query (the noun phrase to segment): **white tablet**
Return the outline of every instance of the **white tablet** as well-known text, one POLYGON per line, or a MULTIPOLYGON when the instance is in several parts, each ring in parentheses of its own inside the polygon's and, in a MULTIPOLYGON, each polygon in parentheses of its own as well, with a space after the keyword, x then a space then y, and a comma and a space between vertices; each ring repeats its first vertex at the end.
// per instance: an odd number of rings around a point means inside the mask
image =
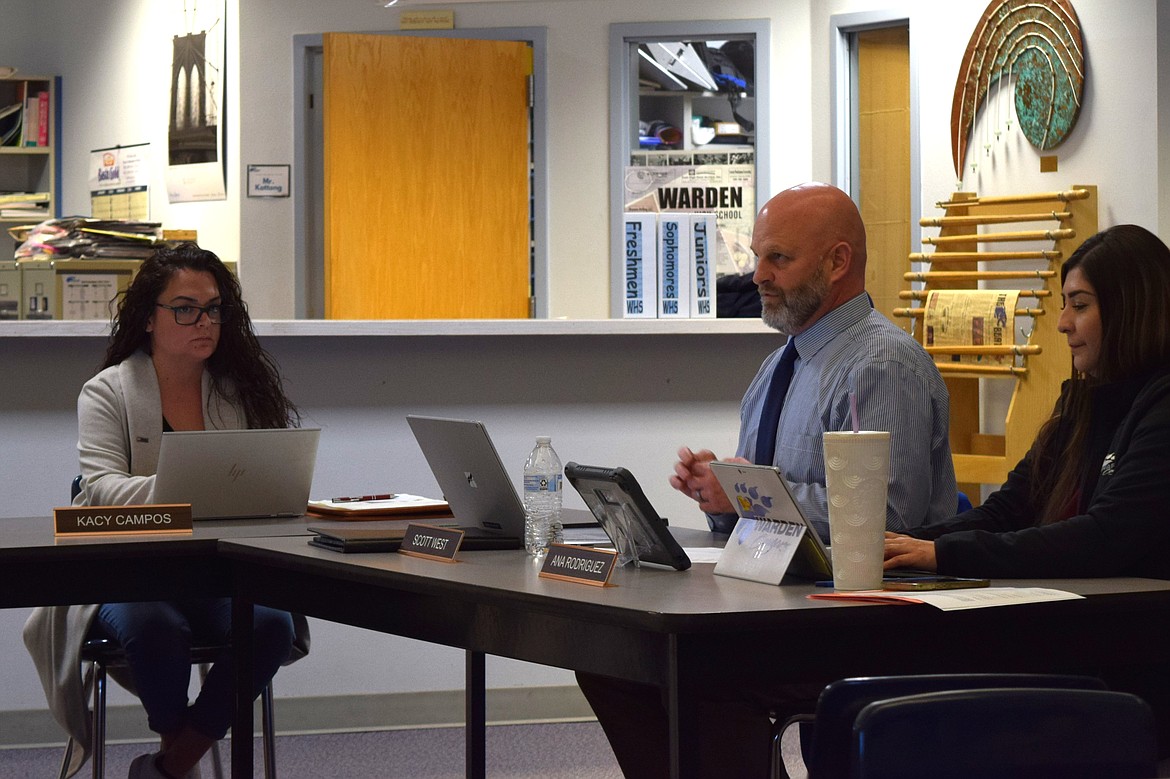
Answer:
POLYGON ((712 461, 710 467, 741 518, 762 519, 791 522, 804 525, 806 529, 797 552, 790 565, 789 572, 800 577, 818 580, 832 580, 832 572, 830 552, 806 518, 792 495, 782 474, 776 467, 770 466, 712 461))

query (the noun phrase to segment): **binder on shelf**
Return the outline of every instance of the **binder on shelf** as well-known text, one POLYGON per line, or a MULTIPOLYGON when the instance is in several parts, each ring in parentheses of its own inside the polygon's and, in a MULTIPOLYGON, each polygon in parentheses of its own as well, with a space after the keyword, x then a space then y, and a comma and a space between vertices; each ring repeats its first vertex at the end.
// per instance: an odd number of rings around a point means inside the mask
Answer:
POLYGON ((624 216, 624 269, 623 318, 656 318, 658 298, 658 268, 657 215, 649 212, 626 212, 624 216))
POLYGON ((0 205, 11 206, 26 206, 42 202, 47 202, 51 196, 49 192, 10 192, 0 194, 0 205))
POLYGON ((0 146, 14 146, 18 144, 22 126, 23 112, 23 101, 14 105, 15 109, 5 115, 0 122, 0 146))
POLYGON ((22 130, 22 146, 31 147, 36 147, 39 134, 40 120, 39 116, 40 106, 39 98, 35 94, 31 94, 26 98, 24 124, 22 130))
POLYGON ((690 218, 688 214, 660 213, 658 224, 659 275, 658 284, 659 295, 658 318, 688 318, 690 314, 690 218))
POLYGON ((690 215, 690 261, 689 266, 691 279, 690 290, 690 317, 695 318, 712 318, 716 317, 715 304, 715 260, 717 233, 716 216, 711 213, 696 213, 690 215))
POLYGON ((23 145, 23 130, 25 118, 27 83, 18 81, 15 85, 15 93, 12 97, 14 110, 10 113, 9 123, 6 123, 0 136, 0 145, 9 146, 18 146, 23 145))
POLYGON ((38 93, 39 115, 39 120, 37 141, 36 145, 39 147, 46 147, 49 145, 48 136, 50 118, 49 97, 48 91, 43 90, 38 93))

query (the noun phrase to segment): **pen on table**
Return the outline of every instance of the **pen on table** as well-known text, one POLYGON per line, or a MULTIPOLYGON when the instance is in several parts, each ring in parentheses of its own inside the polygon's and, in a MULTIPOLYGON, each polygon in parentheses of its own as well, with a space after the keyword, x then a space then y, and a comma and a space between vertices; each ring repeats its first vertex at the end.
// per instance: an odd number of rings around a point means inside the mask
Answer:
POLYGON ((361 502, 391 500, 398 496, 392 493, 380 494, 360 496, 344 497, 335 497, 330 501, 334 503, 361 502))

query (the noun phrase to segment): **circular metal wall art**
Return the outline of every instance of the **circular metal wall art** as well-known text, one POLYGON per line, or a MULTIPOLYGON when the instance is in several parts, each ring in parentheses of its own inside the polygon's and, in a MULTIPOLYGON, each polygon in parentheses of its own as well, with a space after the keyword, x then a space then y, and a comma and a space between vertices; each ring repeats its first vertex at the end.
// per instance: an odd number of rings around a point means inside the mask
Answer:
POLYGON ((993 83, 1005 78, 1001 85, 1011 85, 1014 76, 1014 106, 1020 129, 1031 144, 1041 150, 1053 149, 1066 139, 1074 125, 1080 109, 1084 84, 1084 50, 1079 20, 1069 0, 992 0, 973 33, 964 55, 956 83, 951 119, 952 151, 956 175, 961 179, 972 129, 978 109, 984 102, 993 83))

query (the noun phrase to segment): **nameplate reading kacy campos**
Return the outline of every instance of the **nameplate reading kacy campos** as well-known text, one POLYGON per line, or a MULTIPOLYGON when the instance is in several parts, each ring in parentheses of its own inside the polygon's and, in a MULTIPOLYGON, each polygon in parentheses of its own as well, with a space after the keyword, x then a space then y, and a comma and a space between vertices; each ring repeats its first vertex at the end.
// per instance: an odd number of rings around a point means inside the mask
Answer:
POLYGON ((80 536, 110 534, 148 535, 157 534, 193 533, 192 504, 154 504, 149 505, 64 507, 54 508, 54 531, 56 536, 80 536))
POLYGON ((606 587, 615 565, 617 557, 616 551, 561 544, 550 545, 538 577, 606 587))
POLYGON ((442 560, 446 562, 453 562, 465 532, 457 529, 417 524, 408 525, 398 552, 408 555, 442 560))

